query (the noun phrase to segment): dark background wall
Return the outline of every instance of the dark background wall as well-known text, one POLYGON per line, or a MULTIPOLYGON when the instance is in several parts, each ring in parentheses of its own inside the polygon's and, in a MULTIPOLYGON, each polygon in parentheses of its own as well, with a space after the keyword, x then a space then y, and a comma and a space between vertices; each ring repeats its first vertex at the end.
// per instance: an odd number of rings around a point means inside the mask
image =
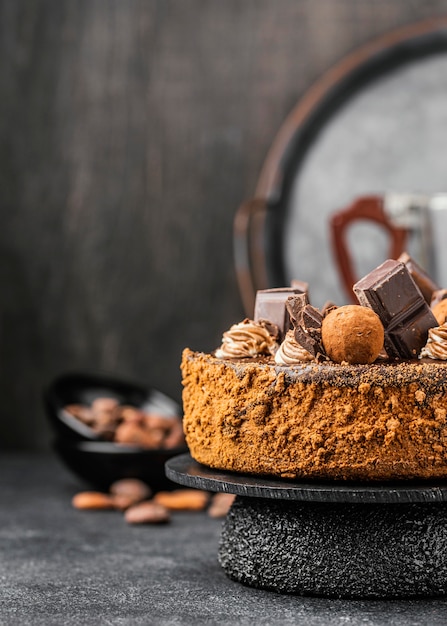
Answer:
POLYGON ((42 389, 60 372, 79 369, 104 371, 160 388, 179 399, 181 391, 178 365, 183 346, 209 351, 219 343, 222 330, 244 316, 232 264, 232 218, 239 203, 252 195, 263 160, 276 132, 287 113, 316 78, 341 57, 369 39, 399 25, 447 12, 446 1, 437 0, 225 0, 114 0, 0 0, 0 178, 1 192, 0 253, 0 448, 44 448, 50 443, 41 400, 42 389))

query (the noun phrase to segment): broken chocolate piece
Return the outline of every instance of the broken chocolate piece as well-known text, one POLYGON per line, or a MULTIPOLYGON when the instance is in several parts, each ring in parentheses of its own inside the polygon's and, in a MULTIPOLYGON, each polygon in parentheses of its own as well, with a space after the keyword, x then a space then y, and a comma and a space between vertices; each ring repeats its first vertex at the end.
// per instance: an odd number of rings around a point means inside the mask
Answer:
POLYGON ((295 290, 298 290, 298 293, 308 293, 309 289, 309 286, 307 282, 296 279, 292 279, 294 280, 291 280, 290 287, 295 290))
MULTIPOLYGON (((256 295, 254 315, 254 321, 267 320, 276 325, 279 329, 282 339, 291 327, 289 314, 286 308, 286 302, 289 297, 294 295, 303 293, 300 287, 291 287, 289 288, 276 288, 263 290, 259 290, 256 295)), ((306 286, 305 282, 302 286, 306 286)))
POLYGON ((321 312, 323 316, 324 317, 333 310, 339 307, 333 302, 331 301, 326 301, 321 309, 321 312))
POLYGON ((321 327, 323 316, 320 311, 308 303, 307 293, 289 297, 286 302, 286 307, 290 315, 290 318, 294 328, 294 335, 296 342, 316 358, 325 356, 321 338, 321 327))
POLYGON ((427 273, 426 271, 421 268, 407 252, 404 252, 399 256, 398 261, 404 263, 408 270, 412 278, 420 290, 426 302, 430 305, 432 298, 434 292, 440 288, 427 273))
POLYGON ((301 312, 306 305, 309 304, 307 293, 297 294, 298 295, 289 296, 286 301, 286 308, 290 316, 291 322, 295 328, 296 322, 301 312))
POLYGON ((385 346, 388 356, 395 358, 416 358, 427 340, 429 328, 439 325, 436 320, 428 305, 405 264, 394 260, 387 260, 354 285, 353 290, 361 305, 371 308, 380 318, 385 330, 385 346))
POLYGON ((303 347, 315 357, 325 354, 321 338, 321 326, 323 317, 319 310, 308 303, 300 312, 294 326, 294 333, 297 343, 303 347))
POLYGON ((279 341, 280 333, 278 326, 269 320, 260 319, 257 323, 266 330, 273 339, 277 342, 279 341))

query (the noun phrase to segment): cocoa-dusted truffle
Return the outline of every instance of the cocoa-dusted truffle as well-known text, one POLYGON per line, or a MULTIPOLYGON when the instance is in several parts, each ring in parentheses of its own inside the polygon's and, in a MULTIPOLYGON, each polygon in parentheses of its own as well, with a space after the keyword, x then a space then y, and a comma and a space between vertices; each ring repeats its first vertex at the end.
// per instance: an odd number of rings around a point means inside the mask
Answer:
POLYGON ((346 305, 333 310, 322 320, 322 342, 326 353, 332 361, 339 363, 360 364, 369 364, 374 362, 383 348, 384 336, 384 329, 379 317, 373 310, 357 305, 346 305))
POLYGON ((436 319, 439 325, 444 324, 447 319, 447 299, 443 299, 433 306, 432 307, 432 312, 436 319))

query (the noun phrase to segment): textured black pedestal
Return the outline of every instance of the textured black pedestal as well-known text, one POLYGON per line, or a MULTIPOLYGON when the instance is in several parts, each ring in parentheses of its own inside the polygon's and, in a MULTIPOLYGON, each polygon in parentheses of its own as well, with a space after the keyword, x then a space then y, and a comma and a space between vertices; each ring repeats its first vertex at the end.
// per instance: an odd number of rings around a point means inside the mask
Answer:
POLYGON ((225 522, 219 549, 219 560, 224 570, 230 578, 251 586, 269 589, 285 593, 353 598, 389 598, 442 595, 447 592, 447 510, 443 504, 370 505, 358 504, 323 504, 276 501, 238 496, 225 522))
POLYGON ((278 481, 214 471, 197 464, 186 454, 167 462, 167 474, 171 479, 185 485, 238 494, 224 524, 219 550, 219 560, 226 574, 231 578, 249 586, 268 589, 283 593, 345 598, 399 598, 443 595, 447 593, 447 507, 444 503, 447 495, 444 483, 350 484, 304 484, 278 481))

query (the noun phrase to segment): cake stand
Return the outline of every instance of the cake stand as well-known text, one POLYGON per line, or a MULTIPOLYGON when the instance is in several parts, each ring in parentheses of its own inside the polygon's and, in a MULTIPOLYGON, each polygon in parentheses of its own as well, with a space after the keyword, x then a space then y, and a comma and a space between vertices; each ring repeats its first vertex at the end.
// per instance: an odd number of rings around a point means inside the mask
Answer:
POLYGON ((166 474, 171 480, 187 487, 236 494, 235 500, 224 522, 218 553, 219 561, 227 576, 243 584, 284 593, 343 598, 393 598, 439 596, 447 592, 447 481, 375 483, 329 482, 294 482, 215 470, 196 463, 188 453, 170 459, 166 465, 166 474))

